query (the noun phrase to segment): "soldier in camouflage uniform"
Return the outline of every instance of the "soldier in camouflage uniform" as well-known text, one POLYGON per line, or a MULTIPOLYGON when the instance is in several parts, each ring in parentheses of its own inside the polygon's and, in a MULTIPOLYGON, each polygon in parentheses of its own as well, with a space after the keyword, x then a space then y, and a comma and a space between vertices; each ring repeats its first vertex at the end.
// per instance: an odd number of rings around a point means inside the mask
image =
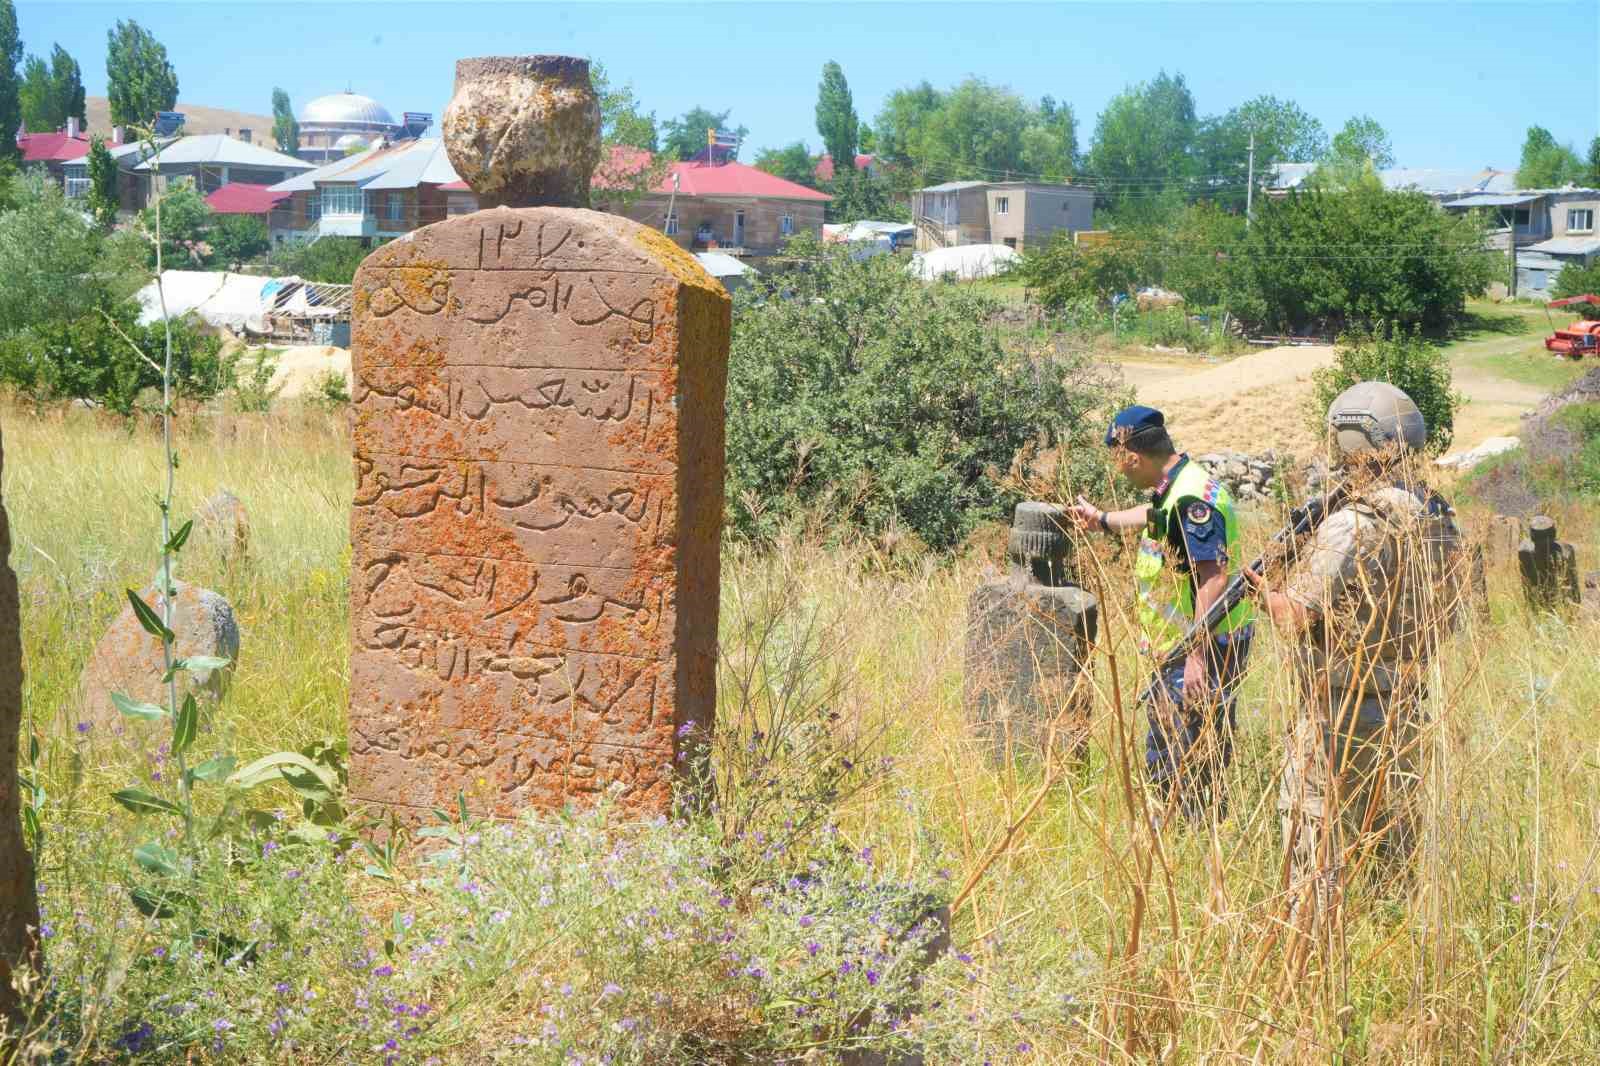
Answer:
POLYGON ((1459 605, 1460 537, 1450 505, 1414 476, 1414 460, 1427 439, 1422 413, 1402 391, 1383 382, 1363 382, 1343 392, 1330 407, 1328 420, 1345 474, 1358 486, 1347 503, 1331 514, 1293 558, 1282 591, 1269 591, 1259 573, 1246 573, 1276 627, 1295 634, 1294 655, 1302 709, 1290 738, 1279 799, 1286 843, 1291 850, 1292 892, 1297 904, 1311 888, 1321 909, 1337 903, 1344 869, 1372 849, 1385 859, 1408 859, 1415 844, 1415 804, 1419 788, 1426 673, 1440 641, 1452 626, 1459 605))

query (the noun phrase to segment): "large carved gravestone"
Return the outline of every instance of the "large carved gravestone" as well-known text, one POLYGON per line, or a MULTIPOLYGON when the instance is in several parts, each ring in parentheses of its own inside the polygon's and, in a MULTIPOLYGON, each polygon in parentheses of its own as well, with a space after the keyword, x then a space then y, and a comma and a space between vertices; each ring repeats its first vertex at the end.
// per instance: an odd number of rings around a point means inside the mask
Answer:
POLYGON ((553 206, 500 206, 424 228, 369 255, 356 276, 353 333, 355 496, 352 521, 351 779, 353 796, 419 816, 464 794, 471 809, 491 815, 591 801, 610 787, 635 811, 663 811, 671 800, 670 772, 702 738, 713 717, 719 544, 724 472, 723 408, 729 317, 727 294, 692 258, 660 233, 619 217, 581 209, 598 149, 598 114, 585 61, 556 56, 461 61, 444 133, 452 161, 486 202, 553 206))
MULTIPOLYGON (((20 795, 17 774, 19 733, 22 714, 22 666, 18 585, 10 563, 11 538, 4 503, 0 499, 0 1014, 11 1015, 17 1007, 12 981, 14 968, 30 965, 36 948, 35 931, 39 921, 32 859, 24 844, 20 821, 20 795)), ((0 439, 0 474, 4 467, 3 443, 0 439)))

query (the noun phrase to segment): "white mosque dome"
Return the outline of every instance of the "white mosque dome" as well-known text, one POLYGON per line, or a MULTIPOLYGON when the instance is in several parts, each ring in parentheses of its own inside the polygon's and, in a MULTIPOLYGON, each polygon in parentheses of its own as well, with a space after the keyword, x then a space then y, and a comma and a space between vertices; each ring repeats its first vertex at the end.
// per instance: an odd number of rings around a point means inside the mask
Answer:
POLYGON ((316 124, 330 126, 361 124, 392 126, 398 125, 389 111, 372 98, 351 92, 341 92, 322 96, 312 100, 305 106, 299 119, 302 124, 316 124))

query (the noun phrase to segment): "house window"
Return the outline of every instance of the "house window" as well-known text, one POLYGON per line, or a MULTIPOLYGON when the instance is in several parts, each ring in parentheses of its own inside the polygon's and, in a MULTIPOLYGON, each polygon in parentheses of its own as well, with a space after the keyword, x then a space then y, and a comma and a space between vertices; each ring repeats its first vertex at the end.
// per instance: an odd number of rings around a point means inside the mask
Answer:
POLYGON ((785 215, 781 217, 780 229, 781 235, 791 235, 795 232, 794 219, 793 215, 785 215))
POLYGON ((1567 217, 1567 231, 1572 232, 1588 232, 1593 230, 1594 224, 1594 209, 1569 209, 1567 217))
POLYGON ((87 196, 90 190, 90 184, 86 168, 64 168, 64 188, 65 196, 70 199, 75 199, 87 196))
POLYGON ((321 218, 322 207, 321 198, 315 193, 305 201, 305 214, 308 222, 314 222, 321 218))
POLYGON ((391 192, 387 194, 386 209, 386 220, 397 222, 402 220, 404 203, 403 194, 399 192, 391 192))
POLYGON ((668 214, 665 220, 664 229, 665 235, 674 236, 678 234, 678 217, 675 212, 668 214))
POLYGON ((326 216, 363 216, 367 213, 365 192, 354 185, 329 185, 322 188, 322 214, 326 216))
POLYGON ((1009 209, 1009 197, 1005 196, 996 197, 995 206, 995 210, 996 214, 1001 215, 1007 214, 1009 209))
POLYGON ((1530 210, 1527 208, 1516 208, 1513 212, 1513 223, 1517 226, 1527 226, 1530 221, 1530 210))
POLYGON ((1007 248, 1015 249, 1017 245, 1017 238, 1004 238, 1004 243, 1007 248))

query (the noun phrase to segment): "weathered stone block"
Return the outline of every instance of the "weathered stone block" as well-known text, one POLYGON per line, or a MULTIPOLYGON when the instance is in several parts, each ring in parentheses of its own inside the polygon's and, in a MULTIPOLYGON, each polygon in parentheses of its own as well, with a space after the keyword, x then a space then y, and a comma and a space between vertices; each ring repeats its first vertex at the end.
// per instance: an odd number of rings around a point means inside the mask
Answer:
POLYGON ((1097 628, 1098 604, 1092 594, 1071 584, 1070 547, 1060 507, 1026 501, 1018 506, 1009 545, 1010 573, 979 586, 969 598, 964 699, 970 723, 998 762, 1009 754, 1041 754, 1053 731, 1058 744, 1074 749, 1082 744, 1086 733, 1088 692, 1079 684, 1097 628))
MULTIPOLYGON (((84 721, 100 732, 123 728, 136 737, 154 730, 148 725, 132 721, 119 714, 110 698, 111 692, 120 692, 136 700, 166 706, 168 692, 161 679, 166 667, 161 642, 144 630, 129 604, 122 609, 97 645, 80 676, 80 699, 84 721)), ((228 668, 184 674, 180 682, 180 694, 188 690, 213 699, 222 696, 240 652, 240 635, 231 605, 219 593, 175 580, 171 628, 175 636, 174 657, 215 656, 231 660, 228 668)), ((142 591, 141 598, 160 616, 164 607, 156 584, 142 591)))
MULTIPOLYGON (((371 254, 356 275, 352 334, 355 490, 352 523, 351 791, 354 797, 422 815, 463 792, 471 809, 491 816, 593 801, 609 787, 640 812, 668 809, 671 770, 714 720, 715 652, 724 461, 723 409, 730 307, 726 291, 668 238, 626 219, 573 207, 497 207, 421 229, 371 254)), ((517 57, 488 67, 513 118, 487 108, 513 139, 527 136, 518 71, 571 73, 563 57, 517 57)), ((570 173, 543 177, 523 168, 493 180, 497 195, 570 186, 570 173)), ((478 100, 485 67, 467 60, 458 67, 458 96, 478 100)), ((452 128, 477 139, 476 127, 454 103, 452 128)), ((494 159, 471 164, 499 174, 494 159)))

